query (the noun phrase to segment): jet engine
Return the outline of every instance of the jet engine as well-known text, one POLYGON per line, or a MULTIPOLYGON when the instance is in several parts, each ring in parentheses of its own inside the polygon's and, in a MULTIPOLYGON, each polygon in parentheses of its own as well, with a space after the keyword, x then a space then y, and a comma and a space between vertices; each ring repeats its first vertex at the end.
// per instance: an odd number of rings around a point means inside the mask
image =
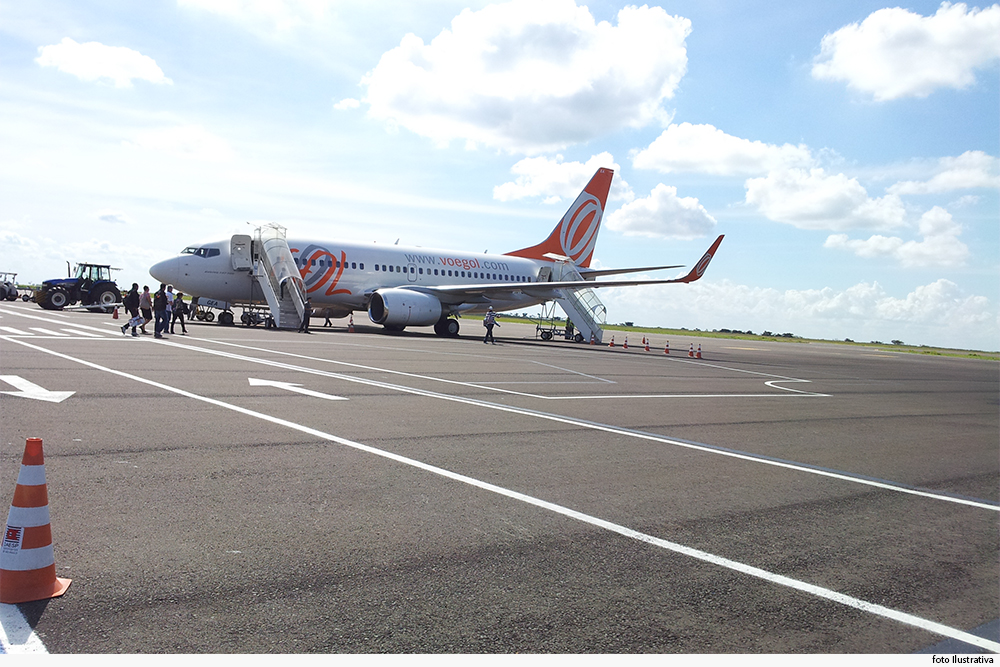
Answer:
POLYGON ((407 326, 426 326, 436 324, 442 317, 442 304, 436 297, 416 291, 405 289, 390 288, 378 290, 372 294, 368 311, 370 319, 375 323, 391 328, 401 328, 407 326))

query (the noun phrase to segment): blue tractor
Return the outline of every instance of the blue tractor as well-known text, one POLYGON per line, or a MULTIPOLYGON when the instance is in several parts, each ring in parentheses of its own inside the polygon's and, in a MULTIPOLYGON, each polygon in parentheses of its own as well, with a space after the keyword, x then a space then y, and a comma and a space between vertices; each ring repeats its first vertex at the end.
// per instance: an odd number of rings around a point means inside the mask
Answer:
POLYGON ((65 307, 80 303, 92 312, 112 312, 115 306, 121 305, 121 291, 111 277, 111 266, 84 263, 77 265, 74 277, 44 281, 41 287, 35 291, 35 301, 41 308, 52 310, 61 310, 65 307))

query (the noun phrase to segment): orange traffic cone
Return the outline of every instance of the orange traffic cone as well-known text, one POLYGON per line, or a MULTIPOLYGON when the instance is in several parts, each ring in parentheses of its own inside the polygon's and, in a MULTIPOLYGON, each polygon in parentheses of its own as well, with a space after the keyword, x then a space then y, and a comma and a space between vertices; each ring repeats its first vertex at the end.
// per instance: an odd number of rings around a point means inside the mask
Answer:
POLYGON ((113 319, 119 319, 119 316, 118 309, 116 306, 113 311, 113 319))
POLYGON ((698 349, 695 356, 696 356, 697 359, 701 359, 702 357, 701 345, 699 343, 698 349))
POLYGON ((590 339, 590 344, 595 346, 596 342, 594 333, 592 333, 590 339))
POLYGON ((351 314, 349 318, 349 324, 348 331, 349 333, 353 333, 355 332, 353 320, 353 314, 351 314))
POLYGON ((644 338, 644 351, 649 352, 650 350, 650 345, 649 340, 648 338, 644 338))
POLYGON ((627 336, 626 334, 623 346, 623 349, 628 349, 628 343, 627 336))
POLYGON ((63 595, 71 583, 70 579, 56 578, 41 438, 28 438, 0 552, 0 602, 13 604, 47 599, 63 595))
POLYGON ((691 358, 695 357, 694 356, 694 353, 693 344, 691 344, 689 350, 688 356, 691 358))
POLYGON ((669 346, 669 341, 666 341, 664 350, 664 354, 669 355, 670 351, 669 346))
POLYGON ((614 336, 612 336, 609 346, 610 347, 612 348, 615 347, 614 338, 614 336))

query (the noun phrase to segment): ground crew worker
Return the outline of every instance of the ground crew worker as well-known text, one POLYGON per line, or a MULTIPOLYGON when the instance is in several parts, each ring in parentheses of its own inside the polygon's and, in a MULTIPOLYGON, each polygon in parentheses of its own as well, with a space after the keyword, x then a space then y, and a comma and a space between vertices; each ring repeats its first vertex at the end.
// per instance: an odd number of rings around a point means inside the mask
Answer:
POLYGON ((493 326, 501 326, 495 321, 496 316, 491 305, 489 306, 485 317, 484 318, 483 323, 486 328, 486 334, 484 338, 484 344, 488 342, 495 344, 495 341, 493 335, 493 326))

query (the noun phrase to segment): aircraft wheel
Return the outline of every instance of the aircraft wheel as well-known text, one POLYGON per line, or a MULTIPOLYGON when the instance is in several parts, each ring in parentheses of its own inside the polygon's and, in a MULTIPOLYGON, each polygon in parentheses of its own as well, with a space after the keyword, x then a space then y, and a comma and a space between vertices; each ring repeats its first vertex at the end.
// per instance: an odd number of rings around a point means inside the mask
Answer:
POLYGON ((448 336, 453 337, 457 337, 459 333, 460 325, 457 319, 448 319, 445 324, 444 328, 448 336))
POLYGON ((234 315, 230 312, 226 311, 219 314, 218 319, 219 324, 225 326, 229 326, 233 325, 234 321, 234 315))

